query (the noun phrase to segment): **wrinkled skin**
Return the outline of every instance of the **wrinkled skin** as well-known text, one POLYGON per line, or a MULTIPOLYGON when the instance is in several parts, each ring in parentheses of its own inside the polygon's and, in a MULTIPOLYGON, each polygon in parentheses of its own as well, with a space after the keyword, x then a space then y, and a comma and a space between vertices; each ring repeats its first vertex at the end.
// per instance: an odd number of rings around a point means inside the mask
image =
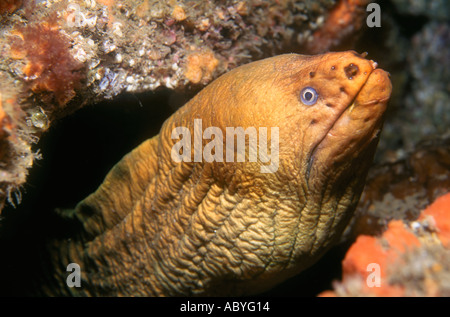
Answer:
MULTIPOLYGON (((45 294, 76 295, 139 295, 162 296, 189 295, 248 295, 264 291, 310 266, 336 241, 350 218, 361 193, 368 168, 372 161, 387 102, 391 92, 391 84, 386 72, 354 52, 342 52, 314 56, 282 55, 244 65, 218 78, 166 121, 158 135, 146 141, 120 161, 107 176, 98 190, 77 205, 72 216, 83 223, 83 231, 71 240, 53 242, 50 249, 54 265, 54 281, 42 289, 45 294), (221 128, 225 134, 225 127, 279 127, 279 166, 275 173, 260 173, 261 162, 175 162, 171 157, 171 149, 178 140, 170 138, 174 127, 188 127, 193 135, 194 119, 201 118, 203 129, 212 126, 221 128), (72 261, 81 265, 81 288, 68 288, 65 284, 67 275, 66 268, 72 261), (319 94, 316 104, 308 106, 300 100, 300 93, 305 86, 313 87, 319 94)), ((211 140, 202 140, 204 145, 211 140)))

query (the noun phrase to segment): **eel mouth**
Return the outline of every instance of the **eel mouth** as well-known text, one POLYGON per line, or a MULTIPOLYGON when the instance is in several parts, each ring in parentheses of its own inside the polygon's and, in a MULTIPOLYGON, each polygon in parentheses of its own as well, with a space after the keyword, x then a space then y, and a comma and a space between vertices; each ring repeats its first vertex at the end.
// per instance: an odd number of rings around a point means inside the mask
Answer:
POLYGON ((335 163, 363 151, 370 141, 376 137, 382 125, 382 118, 387 106, 388 101, 392 90, 392 86, 389 78, 389 74, 383 70, 378 68, 376 63, 372 62, 373 69, 354 97, 336 118, 312 149, 307 161, 306 173, 306 179, 309 180, 312 168, 314 164, 320 157, 320 162, 326 162, 335 163))

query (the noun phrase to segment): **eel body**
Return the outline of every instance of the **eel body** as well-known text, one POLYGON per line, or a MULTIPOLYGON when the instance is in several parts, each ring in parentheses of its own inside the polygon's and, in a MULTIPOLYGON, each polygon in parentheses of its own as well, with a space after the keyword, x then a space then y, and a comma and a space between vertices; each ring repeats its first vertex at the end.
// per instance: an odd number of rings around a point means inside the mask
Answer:
POLYGON ((70 240, 52 242, 49 247, 53 266, 51 281, 41 289, 45 294, 91 296, 162 296, 249 295, 264 291, 310 266, 336 241, 350 218, 363 188, 367 171, 372 161, 391 88, 388 74, 362 55, 350 51, 311 56, 292 54, 281 55, 241 66, 218 78, 166 120, 158 135, 146 141, 126 156, 111 170, 98 190, 79 203, 73 211, 73 217, 82 224, 82 230, 70 240), (68 263, 78 263, 81 271, 81 287, 67 287, 68 263), (238 136, 245 136, 244 153, 239 147, 238 136), (235 136, 228 132, 227 128, 234 128, 235 136), (183 154, 181 161, 176 156, 183 154), (236 141, 228 143, 230 137, 236 141))

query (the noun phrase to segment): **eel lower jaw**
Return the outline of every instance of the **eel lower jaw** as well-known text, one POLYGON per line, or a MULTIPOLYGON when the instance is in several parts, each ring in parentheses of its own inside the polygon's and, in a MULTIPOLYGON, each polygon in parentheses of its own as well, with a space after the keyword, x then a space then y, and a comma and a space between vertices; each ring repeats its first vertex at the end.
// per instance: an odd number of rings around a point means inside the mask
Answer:
POLYGON ((326 131, 321 138, 314 146, 308 158, 308 161, 305 175, 306 177, 307 182, 309 182, 310 175, 311 169, 314 163, 316 158, 316 154, 320 147, 327 138, 332 137, 337 137, 337 135, 333 134, 332 131, 337 123, 344 115, 345 114, 352 111, 355 106, 355 100, 357 96, 356 95, 350 104, 350 105, 345 108, 333 122, 326 131))

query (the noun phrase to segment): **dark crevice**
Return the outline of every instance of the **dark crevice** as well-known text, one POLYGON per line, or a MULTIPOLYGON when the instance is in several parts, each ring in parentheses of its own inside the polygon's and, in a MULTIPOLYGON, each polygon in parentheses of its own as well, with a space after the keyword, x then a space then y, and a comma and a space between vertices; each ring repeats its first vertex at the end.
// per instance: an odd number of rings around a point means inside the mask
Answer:
POLYGON ((7 205, 2 212, 0 239, 1 258, 8 261, 0 261, 0 295, 21 295, 27 288, 26 284, 30 277, 41 273, 32 270, 41 266, 38 259, 42 257, 42 247, 46 239, 71 237, 79 232, 81 224, 77 220, 64 216, 65 210, 74 208, 77 203, 96 190, 112 167, 125 155, 145 140, 157 134, 162 124, 185 100, 181 95, 175 96, 168 89, 157 92, 132 95, 126 94, 114 100, 85 107, 71 115, 53 124, 49 130, 42 137, 36 148, 42 153, 43 159, 35 163, 22 190, 23 201, 15 208, 7 205), (64 211, 55 212, 58 208, 64 211))

